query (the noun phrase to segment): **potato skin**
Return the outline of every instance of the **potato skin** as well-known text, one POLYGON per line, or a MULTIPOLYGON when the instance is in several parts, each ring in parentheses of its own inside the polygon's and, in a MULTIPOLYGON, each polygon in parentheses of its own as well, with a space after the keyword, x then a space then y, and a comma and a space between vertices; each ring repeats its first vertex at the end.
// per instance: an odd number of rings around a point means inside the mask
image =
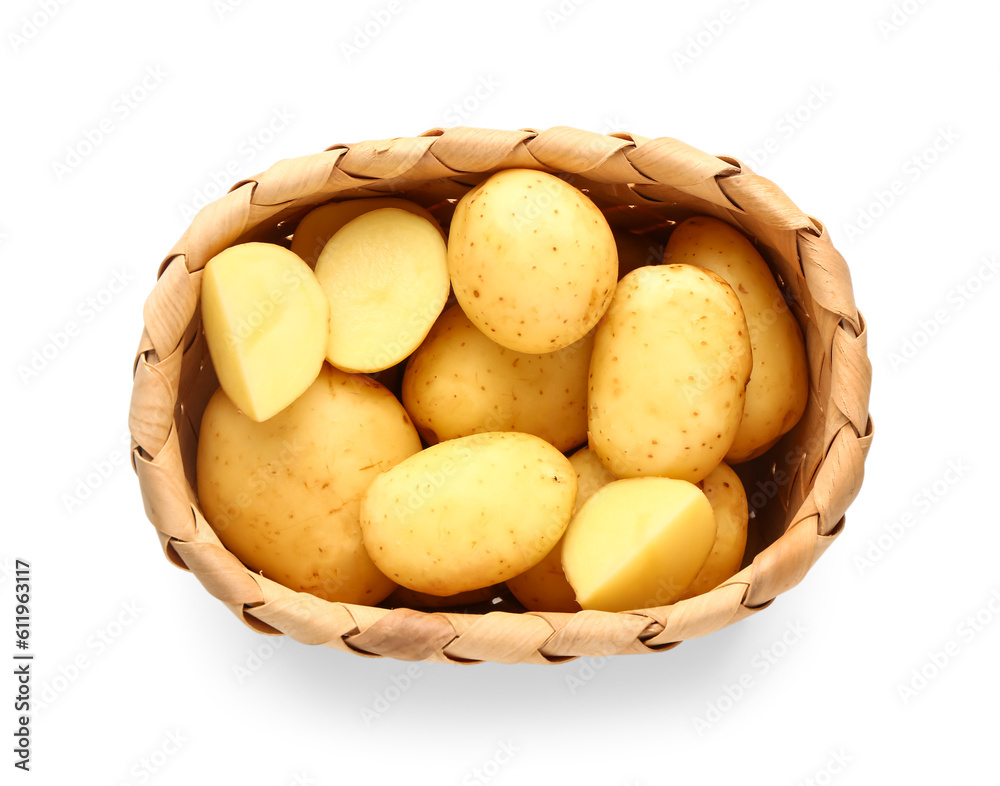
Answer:
POLYGON ((754 367, 747 389, 743 418, 726 458, 731 464, 746 461, 761 455, 798 422, 805 410, 809 394, 808 367, 801 328, 786 303, 766 263, 750 241, 738 230, 720 220, 708 217, 693 217, 680 224, 671 235, 665 251, 665 261, 695 265, 714 272, 730 283, 739 298, 748 323, 754 367))
POLYGON ((576 475, 568 458, 536 436, 514 432, 492 432, 451 440, 427 448, 380 475, 367 490, 361 502, 361 526, 366 549, 379 569, 401 586, 432 595, 445 596, 498 584, 536 564, 555 546, 569 522, 577 489, 576 475))
POLYGON ((616 285, 618 261, 615 239, 604 215, 583 192, 553 175, 533 170, 511 169, 500 171, 464 195, 455 208, 449 233, 448 266, 456 298, 473 323, 492 340, 516 351, 537 354, 556 351, 579 340, 592 329, 608 306, 616 285))
POLYGON ((425 340, 408 361, 403 381, 402 400, 422 437, 430 444, 473 434, 494 431, 513 431, 534 434, 564 452, 586 442, 588 373, 593 340, 593 332, 560 351, 540 355, 517 352, 493 342, 482 333, 456 304, 442 314, 425 340))
POLYGON ((378 383, 362 375, 349 375, 324 365, 315 383, 289 407, 261 424, 248 419, 220 390, 213 395, 202 417, 197 460, 198 493, 203 512, 224 545, 251 569, 294 590, 307 592, 331 601, 374 604, 386 597, 396 585, 376 569, 362 545, 359 515, 361 495, 378 474, 420 450, 420 440, 407 414, 393 396, 378 383))
POLYGON ((696 482, 704 478, 720 463, 731 446, 742 416, 745 389, 752 367, 749 334, 740 303, 732 288, 716 274, 686 264, 639 267, 620 281, 610 307, 597 329, 590 370, 588 421, 591 446, 608 469, 618 477, 662 476, 696 482))

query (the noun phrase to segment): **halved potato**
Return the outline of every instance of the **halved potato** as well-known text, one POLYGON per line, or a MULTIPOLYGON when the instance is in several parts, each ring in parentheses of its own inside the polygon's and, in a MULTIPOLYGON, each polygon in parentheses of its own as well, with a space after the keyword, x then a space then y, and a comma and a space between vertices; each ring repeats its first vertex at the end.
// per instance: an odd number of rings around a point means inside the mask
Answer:
POLYGON ((202 280, 201 311, 207 344, 220 385, 237 407, 253 420, 260 422, 268 419, 289 405, 313 383, 321 369, 328 337, 330 307, 313 273, 299 257, 283 247, 267 243, 245 243, 225 249, 206 263, 202 280))
POLYGON ((348 223, 334 235, 324 248, 316 265, 315 274, 330 304, 330 327, 325 356, 334 367, 351 372, 374 372, 389 368, 410 355, 423 340, 444 308, 450 290, 445 243, 432 223, 409 212, 395 208, 385 208, 363 214, 348 223))
POLYGON ((432 223, 444 239, 445 234, 432 214, 420 205, 405 199, 388 197, 356 199, 329 203, 316 208, 306 214, 298 224, 292 237, 291 250, 300 256, 310 267, 314 267, 325 245, 336 232, 352 220, 364 214, 378 209, 393 208, 405 210, 423 218, 432 223))
POLYGON ((716 538, 716 526, 712 508, 703 491, 687 481, 658 477, 641 477, 614 481, 603 487, 586 502, 571 521, 564 537, 562 561, 566 576, 582 608, 617 612, 666 605, 674 602, 694 579, 704 564, 716 538))

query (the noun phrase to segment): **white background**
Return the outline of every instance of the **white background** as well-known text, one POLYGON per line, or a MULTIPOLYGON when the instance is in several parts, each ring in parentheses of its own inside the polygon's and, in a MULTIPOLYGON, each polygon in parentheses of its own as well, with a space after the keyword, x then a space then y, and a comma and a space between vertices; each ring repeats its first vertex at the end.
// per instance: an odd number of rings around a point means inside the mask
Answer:
MULTIPOLYGON (((678 782, 757 783, 995 782, 1000 604, 995 472, 997 280, 997 197, 994 155, 1000 127, 995 2, 652 2, 474 3, 389 0, 341 5, 253 0, 146 3, 8 0, 0 18, 3 121, 0 169, 0 262, 3 272, 4 497, 0 625, 13 655, 14 559, 32 565, 33 771, 2 782, 335 784, 346 782, 660 784, 678 782), (869 324, 876 434, 862 492, 848 513, 846 530, 800 585, 745 622, 662 654, 550 666, 411 666, 261 637, 241 624, 190 575, 167 564, 145 515, 124 442, 134 353, 140 337, 143 302, 193 203, 284 158, 320 151, 332 144, 407 135, 458 123, 495 128, 569 126, 679 138, 712 153, 734 155, 777 183, 806 211, 824 221, 852 270, 857 301, 869 324), (37 351, 46 359, 37 375, 23 373, 37 351)), ((0 767, 12 771, 15 710, 3 699, 0 767)))

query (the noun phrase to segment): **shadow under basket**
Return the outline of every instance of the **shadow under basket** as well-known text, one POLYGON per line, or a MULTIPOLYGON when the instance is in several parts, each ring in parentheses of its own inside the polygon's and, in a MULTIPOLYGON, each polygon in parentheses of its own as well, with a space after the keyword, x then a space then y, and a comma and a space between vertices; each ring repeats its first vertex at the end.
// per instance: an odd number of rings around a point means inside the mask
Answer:
POLYGON ((143 308, 144 328, 136 358, 129 420, 133 461, 147 514, 171 563, 194 573, 207 590, 253 629, 362 655, 445 662, 556 663, 575 657, 657 652, 728 626, 766 607, 777 595, 795 586, 843 529, 845 511, 859 491, 873 428, 868 413, 871 378, 864 320, 855 307, 849 270, 820 222, 799 210, 779 188, 732 158, 711 156, 673 138, 648 139, 625 133, 604 135, 558 126, 547 130, 434 129, 420 136, 334 146, 321 153, 280 161, 257 177, 237 183, 229 193, 201 210, 160 267, 157 281, 143 308), (571 613, 526 612, 512 605, 470 611, 372 607, 332 602, 292 590, 249 570, 222 545, 199 508, 195 474, 198 428, 206 403, 218 385, 201 328, 199 300, 203 267, 211 257, 233 244, 259 240, 286 245, 298 222, 311 208, 329 201, 392 195, 423 204, 447 229, 456 200, 495 171, 510 168, 532 168, 555 173, 586 192, 603 211, 616 232, 630 232, 649 245, 652 262, 676 223, 696 213, 721 218, 749 235, 767 261, 804 333, 809 366, 809 403, 800 423, 761 458, 735 467, 743 479, 751 505, 750 537, 743 569, 711 592, 671 605, 621 613, 590 611, 571 613))

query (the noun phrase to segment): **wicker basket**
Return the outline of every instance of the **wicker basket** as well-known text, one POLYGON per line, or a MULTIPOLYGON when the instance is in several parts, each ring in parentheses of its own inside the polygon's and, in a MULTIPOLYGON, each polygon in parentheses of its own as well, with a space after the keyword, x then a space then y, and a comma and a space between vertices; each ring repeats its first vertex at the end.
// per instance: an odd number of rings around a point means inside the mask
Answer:
POLYGON ((254 630, 364 655, 447 662, 553 663, 576 657, 661 651, 732 624, 769 605, 776 596, 797 584, 844 527, 844 512, 858 493, 873 429, 868 413, 871 373, 864 321, 855 306, 848 268, 820 222, 802 213, 779 188, 732 158, 711 156, 672 138, 647 139, 628 134, 603 135, 558 126, 548 130, 434 129, 420 136, 334 146, 321 153, 279 162, 258 177, 237 183, 228 194, 201 210, 164 262, 144 309, 144 330, 135 361, 130 417, 133 462, 147 513, 171 562, 194 573, 206 588, 254 630), (481 613, 380 608, 330 602, 290 590, 249 570, 222 546, 200 510, 195 488, 195 458, 200 417, 217 384, 200 325, 199 294, 203 267, 212 256, 232 244, 254 240, 285 243, 299 219, 315 205, 332 200, 394 194, 425 205, 447 228, 455 200, 493 171, 525 166, 562 174, 604 210, 613 228, 635 231, 655 245, 664 241, 674 223, 696 213, 722 218, 751 235, 772 268, 805 334, 810 374, 810 402, 800 424, 760 459, 738 466, 754 511, 744 569, 721 586, 703 595, 668 606, 623 613, 584 611, 573 614, 487 610, 481 613))

